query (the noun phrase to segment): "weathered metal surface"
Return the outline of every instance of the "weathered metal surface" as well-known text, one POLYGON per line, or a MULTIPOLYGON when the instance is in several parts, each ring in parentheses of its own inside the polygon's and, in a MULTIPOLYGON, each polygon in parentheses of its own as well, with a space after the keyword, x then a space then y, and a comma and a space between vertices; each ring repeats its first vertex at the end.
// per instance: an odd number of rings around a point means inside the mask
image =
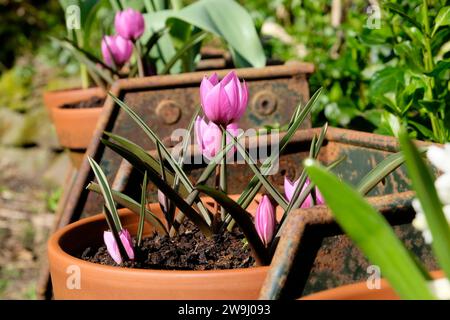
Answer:
MULTIPOLYGON (((267 277, 260 295, 261 299, 293 298, 342 285, 364 280, 368 278, 367 268, 369 263, 360 251, 343 233, 335 222, 329 210, 324 206, 318 206, 313 208, 294 211, 289 217, 279 242, 267 277)), ((346 154, 347 160, 334 170, 342 179, 355 184, 374 166, 391 153, 398 151, 398 144, 394 138, 346 130, 330 128, 319 157, 322 162, 328 163, 346 154)), ((412 228, 411 224, 414 214, 410 204, 413 194, 409 189, 409 180, 402 165, 374 189, 369 195, 369 200, 390 222, 396 233, 410 251, 417 255, 429 270, 435 270, 437 266, 430 249, 424 242, 420 234, 412 228)), ((416 142, 420 145, 427 145, 422 142, 416 142)))
MULTIPOLYGON (((116 82, 111 91, 122 99, 140 115, 164 141, 167 145, 171 144, 169 137, 176 128, 186 128, 195 108, 199 105, 199 95, 198 86, 206 72, 196 72, 173 76, 158 76, 141 79, 130 79, 116 82)), ((247 112, 240 122, 240 127, 244 129, 259 127, 266 124, 287 123, 296 105, 301 102, 305 103, 309 97, 307 75, 313 71, 312 65, 301 63, 292 63, 288 65, 266 67, 259 69, 237 69, 238 76, 246 80, 249 88, 250 102, 250 108, 254 107, 260 110, 269 105, 273 110, 270 114, 251 112, 247 112), (272 93, 271 101, 266 101, 268 95, 258 96, 259 92, 272 93)), ((118 106, 113 103, 112 99, 108 98, 91 144, 87 150, 87 154, 97 160, 105 172, 110 182, 114 179, 122 159, 112 151, 104 148, 99 140, 104 130, 113 132, 129 139, 150 150, 154 147, 142 131, 136 125, 125 112, 121 111, 118 106)), ((97 213, 101 210, 102 200, 98 195, 86 192, 85 188, 92 178, 92 173, 86 158, 80 169, 77 180, 65 211, 65 223, 76 220, 82 214, 89 215, 97 213)), ((220 77, 224 76, 229 70, 216 71, 220 77)), ((310 126, 309 118, 305 123, 305 127, 310 126)))

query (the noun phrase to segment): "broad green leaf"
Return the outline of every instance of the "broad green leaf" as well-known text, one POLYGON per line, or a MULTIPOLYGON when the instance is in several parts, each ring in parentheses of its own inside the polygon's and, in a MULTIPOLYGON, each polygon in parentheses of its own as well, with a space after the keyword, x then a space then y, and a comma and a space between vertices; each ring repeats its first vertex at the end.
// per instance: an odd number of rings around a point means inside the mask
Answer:
POLYGON ((88 160, 97 180, 100 187, 104 199, 105 205, 109 212, 110 212, 113 219, 115 228, 119 233, 123 229, 120 220, 114 201, 111 190, 106 177, 102 170, 95 160, 88 156, 88 160))
POLYGON ((412 181, 412 187, 416 192, 416 196, 420 202, 433 238, 432 247, 440 266, 444 271, 446 275, 450 278, 450 228, 443 211, 442 204, 435 188, 432 174, 422 158, 420 153, 417 148, 412 142, 405 131, 400 134, 400 140, 401 148, 404 154, 409 176, 412 181))
MULTIPOLYGON (((150 55, 155 59, 157 59, 157 65, 158 75, 170 59, 176 54, 176 50, 170 34, 165 32, 159 39, 150 51, 150 55)), ((173 10, 162 10, 158 11, 144 14, 144 17, 146 28, 141 38, 141 43, 147 43, 157 30, 162 30, 160 29, 166 28, 166 22, 167 18, 173 14, 173 10)), ((171 69, 171 73, 181 73, 181 63, 178 61, 171 69)))
POLYGON ((445 6, 440 9, 434 21, 434 25, 431 37, 433 37, 437 30, 442 26, 446 26, 450 25, 450 6, 445 6))
POLYGON ((263 67, 266 63, 266 58, 261 43, 257 34, 251 17, 247 11, 234 0, 222 1, 224 0, 200 0, 177 11, 172 11, 170 17, 167 22, 170 23, 170 19, 179 19, 222 38, 227 42, 228 46, 232 53, 236 67, 246 67, 250 66, 257 67, 263 67))
MULTIPOLYGON (((112 194, 114 201, 138 215, 140 215, 141 209, 141 205, 133 199, 126 195, 116 190, 112 190, 112 194)), ((161 234, 166 235, 168 234, 168 232, 162 221, 153 213, 147 209, 145 211, 145 219, 154 226, 157 231, 161 234)), ((101 189, 99 185, 95 183, 91 182, 86 188, 91 191, 98 193, 101 193, 101 189)))
POLYGON ((222 192, 209 187, 205 185, 197 185, 196 188, 200 191, 211 197, 227 210, 236 222, 244 234, 255 255, 255 258, 263 265, 267 265, 270 263, 267 250, 264 246, 258 235, 250 214, 238 204, 222 192))
POLYGON ((372 263, 380 267, 383 275, 390 283, 396 292, 404 299, 433 299, 434 297, 429 290, 426 280, 407 250, 397 237, 388 223, 359 193, 347 184, 343 182, 335 175, 327 171, 313 160, 309 159, 305 161, 306 170, 310 178, 318 187, 328 206, 332 211, 337 222, 346 233, 364 253, 372 263))
POLYGON ((379 71, 374 74, 371 80, 370 85, 370 89, 373 99, 380 98, 391 92, 396 92, 399 85, 404 83, 404 72, 402 69, 395 67, 386 67, 379 71))

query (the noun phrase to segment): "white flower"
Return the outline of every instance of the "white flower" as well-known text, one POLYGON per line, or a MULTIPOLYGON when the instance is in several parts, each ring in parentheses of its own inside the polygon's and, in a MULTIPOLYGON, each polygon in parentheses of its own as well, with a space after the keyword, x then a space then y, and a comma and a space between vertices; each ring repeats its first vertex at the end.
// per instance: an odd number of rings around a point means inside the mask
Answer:
POLYGON ((428 282, 428 285, 433 294, 439 299, 442 300, 450 300, 450 281, 446 278, 443 278, 434 280, 428 282))
POLYGON ((423 212, 421 205, 418 199, 414 199, 412 202, 412 205, 415 211, 416 211, 416 215, 412 222, 413 227, 421 232, 424 239, 426 243, 430 244, 432 241, 432 235, 428 227, 428 226, 425 215, 423 212))
POLYGON ((450 173, 450 144, 445 144, 444 148, 440 148, 436 146, 430 146, 427 151, 427 157, 434 166, 445 173, 450 173))
POLYGON ((450 173, 446 173, 436 179, 435 184, 439 197, 442 202, 447 205, 450 204, 450 173))
MULTIPOLYGON (((440 170, 444 172, 444 174, 437 178, 435 182, 435 186, 439 197, 443 205, 443 210, 447 221, 450 225, 450 144, 446 144, 443 149, 435 146, 430 146, 427 151, 427 156, 430 162, 440 170)), ((426 243, 432 243, 432 235, 429 229, 425 215, 418 199, 413 199, 412 205, 416 213, 415 217, 412 224, 417 230, 421 231, 426 243)))

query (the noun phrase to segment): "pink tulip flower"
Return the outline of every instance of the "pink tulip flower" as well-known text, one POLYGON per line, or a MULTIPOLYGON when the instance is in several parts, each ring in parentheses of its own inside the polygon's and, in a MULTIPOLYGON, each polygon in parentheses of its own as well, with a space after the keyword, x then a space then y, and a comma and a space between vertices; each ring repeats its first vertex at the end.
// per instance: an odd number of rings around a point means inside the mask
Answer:
MULTIPOLYGON (((290 178, 285 177, 284 184, 284 188, 286 199, 289 201, 291 201, 295 191, 299 183, 299 179, 293 183, 288 179, 290 178)), ((313 206, 313 199, 311 194, 309 194, 301 205, 300 208, 309 208, 313 206)), ((316 186, 315 190, 316 200, 316 205, 324 204, 325 202, 323 197, 319 190, 318 190, 316 186)), ((305 183, 300 193, 302 193, 309 185, 311 183, 309 178, 307 178, 305 183)))
POLYGON ((275 216, 275 209, 267 195, 264 195, 256 210, 255 223, 256 230, 260 238, 265 246, 269 245, 274 235, 276 223, 275 216))
POLYGON ((218 77, 215 73, 209 78, 205 76, 202 81, 200 87, 200 97, 203 110, 208 119, 219 125, 226 126, 231 123, 236 122, 240 119, 245 112, 248 100, 248 89, 245 81, 241 84, 239 79, 234 71, 230 71, 221 81, 218 81, 218 77))
POLYGON ((112 67, 114 64, 119 68, 125 64, 130 58, 133 52, 133 45, 131 41, 124 38, 118 35, 111 36, 104 36, 102 40, 101 49, 104 61, 107 65, 112 67))
MULTIPOLYGON (((195 133, 197 142, 203 154, 206 158, 210 160, 216 156, 220 152, 222 148, 222 132, 219 126, 212 122, 207 123, 203 118, 197 117, 195 124, 195 133)), ((226 126, 226 129, 232 136, 237 137, 239 129, 237 123, 231 123, 226 126)), ((233 155, 236 149, 237 148, 233 147, 228 154, 228 158, 233 155)), ((227 144, 234 142, 231 137, 227 136, 226 140, 227 144)))
MULTIPOLYGON (((104 231, 104 241, 108 252, 113 259, 117 264, 121 264, 123 260, 117 243, 112 232, 110 231, 104 231)), ((120 230, 119 236, 125 250, 127 254, 129 259, 134 260, 134 254, 133 245, 130 233, 126 229, 120 230)))
POLYGON ((122 37, 128 40, 135 41, 141 37, 144 31, 145 27, 145 23, 143 15, 138 11, 129 8, 125 10, 117 12, 115 16, 115 20, 114 23, 116 32, 122 37))

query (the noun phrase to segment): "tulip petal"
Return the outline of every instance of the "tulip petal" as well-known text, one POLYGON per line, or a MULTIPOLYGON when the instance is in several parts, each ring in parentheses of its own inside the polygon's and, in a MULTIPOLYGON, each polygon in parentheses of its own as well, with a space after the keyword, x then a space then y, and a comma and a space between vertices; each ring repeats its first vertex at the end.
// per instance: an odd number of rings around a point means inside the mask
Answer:
POLYGON ((111 231, 105 231, 103 235, 105 244, 108 252, 112 258, 117 264, 121 264, 122 262, 122 257, 121 257, 119 249, 115 239, 114 236, 111 231))
POLYGON ((134 259, 134 255, 133 244, 131 236, 128 230, 124 229, 119 233, 119 236, 129 259, 134 259))
POLYGON ((273 206, 269 198, 265 194, 262 199, 257 208, 255 218, 255 227, 258 234, 264 245, 267 246, 271 241, 273 237, 275 229, 275 211, 273 206))

